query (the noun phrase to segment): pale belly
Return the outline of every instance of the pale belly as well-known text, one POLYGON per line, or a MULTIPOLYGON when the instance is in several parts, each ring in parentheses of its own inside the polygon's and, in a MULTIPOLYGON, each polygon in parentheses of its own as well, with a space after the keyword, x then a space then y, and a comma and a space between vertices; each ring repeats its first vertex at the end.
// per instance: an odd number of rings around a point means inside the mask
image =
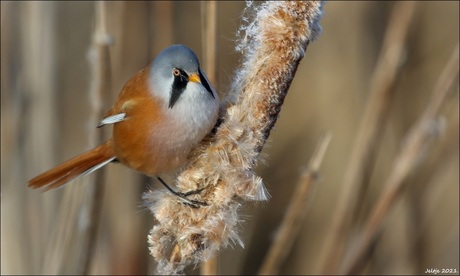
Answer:
POLYGON ((199 136, 195 133, 177 133, 177 127, 171 125, 135 124, 137 128, 132 127, 133 124, 129 124, 129 121, 119 123, 114 126, 113 133, 114 148, 117 159, 122 163, 131 168, 141 173, 151 176, 157 176, 161 174, 173 172, 181 167, 186 161, 191 149, 204 137, 205 133, 199 136))
POLYGON ((184 165, 192 148, 196 146, 212 129, 217 119, 218 111, 218 105, 210 96, 205 94, 206 98, 190 99, 184 98, 175 105, 173 109, 165 108, 160 115, 157 105, 148 99, 142 99, 142 105, 135 105, 126 111, 126 119, 114 125, 113 132, 113 143, 116 156, 120 162, 135 170, 150 176, 154 176, 175 171, 184 165))

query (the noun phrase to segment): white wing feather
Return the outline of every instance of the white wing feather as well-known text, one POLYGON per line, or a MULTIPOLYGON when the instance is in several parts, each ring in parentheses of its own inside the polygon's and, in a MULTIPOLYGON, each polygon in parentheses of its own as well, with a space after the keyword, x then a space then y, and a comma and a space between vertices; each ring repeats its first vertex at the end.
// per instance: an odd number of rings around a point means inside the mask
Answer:
POLYGON ((124 120, 126 116, 126 113, 118 113, 120 114, 113 115, 105 118, 100 121, 97 127, 99 127, 98 128, 108 124, 114 124, 120 122, 124 120))

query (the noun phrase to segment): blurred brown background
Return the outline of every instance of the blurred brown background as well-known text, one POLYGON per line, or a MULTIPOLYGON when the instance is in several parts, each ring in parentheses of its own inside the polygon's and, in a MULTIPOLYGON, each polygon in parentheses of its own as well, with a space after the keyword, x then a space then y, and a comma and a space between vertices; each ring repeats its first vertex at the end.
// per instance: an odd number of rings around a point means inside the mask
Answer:
MULTIPOLYGON (((95 79, 91 64, 95 19, 95 2, 15 2, 1 1, 1 274, 75 273, 79 268, 80 229, 88 220, 81 208, 85 208, 85 191, 94 176, 86 176, 59 190, 44 193, 26 188, 26 180, 93 146, 98 132, 95 128, 98 120, 90 91, 95 79)), ((330 131, 332 140, 321 168, 321 177, 310 198, 309 209, 301 233, 281 270, 283 274, 313 274, 337 200, 357 129, 368 97, 370 80, 379 52, 393 2, 364 1, 348 2, 326 2, 322 36, 308 47, 307 53, 300 65, 276 126, 263 153, 265 162, 260 162, 257 171, 264 180, 272 198, 266 203, 244 202, 240 231, 246 247, 233 246, 219 252, 219 274, 249 274, 257 272, 285 210, 302 168, 306 165, 321 135, 330 131)), ((459 205, 458 86, 441 112, 447 126, 421 166, 420 174, 409 177, 401 196, 385 221, 366 273, 377 274, 423 274, 427 268, 451 268, 459 270, 459 205)), ((439 74, 459 39, 459 1, 422 1, 417 4, 410 30, 404 70, 397 82, 376 163, 369 179, 369 188, 359 204, 357 226, 373 205, 391 168, 391 163, 401 144, 401 140, 426 106, 439 74)), ((200 1, 154 2, 107 2, 108 33, 114 38, 110 49, 112 78, 110 94, 105 105, 110 106, 127 79, 141 68, 145 67, 160 50, 173 43, 187 44, 202 58, 202 11, 200 1)), ((142 204, 141 196, 148 186, 159 187, 120 165, 112 164, 105 168, 108 174, 104 189, 103 206, 95 248, 95 258, 90 270, 91 274, 153 274, 155 266, 153 258, 148 254, 147 235, 155 221, 142 204)), ((218 2, 217 43, 217 73, 214 85, 224 98, 241 55, 233 49, 245 2, 218 2)))

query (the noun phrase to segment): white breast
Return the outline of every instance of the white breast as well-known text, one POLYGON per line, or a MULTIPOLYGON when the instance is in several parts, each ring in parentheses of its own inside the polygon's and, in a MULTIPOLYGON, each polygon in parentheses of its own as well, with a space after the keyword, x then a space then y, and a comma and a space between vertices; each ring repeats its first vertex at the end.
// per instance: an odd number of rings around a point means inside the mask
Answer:
POLYGON ((199 143, 212 129, 215 125, 218 117, 219 103, 218 95, 214 93, 214 99, 210 94, 201 84, 197 83, 189 82, 186 88, 178 100, 172 108, 167 107, 167 101, 164 101, 165 119, 161 125, 156 128, 155 133, 152 133, 152 141, 158 142, 161 141, 162 152, 169 158, 175 158, 177 163, 184 163, 191 149, 199 143))

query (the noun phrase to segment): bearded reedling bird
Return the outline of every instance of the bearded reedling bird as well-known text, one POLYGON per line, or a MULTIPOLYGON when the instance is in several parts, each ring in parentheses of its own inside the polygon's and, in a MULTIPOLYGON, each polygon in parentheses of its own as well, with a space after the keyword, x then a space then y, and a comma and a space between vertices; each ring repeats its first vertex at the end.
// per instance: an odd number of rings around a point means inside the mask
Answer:
POLYGON ((198 59, 194 52, 184 45, 172 45, 161 52, 150 65, 137 73, 125 84, 112 108, 108 111, 97 127, 113 124, 112 138, 93 149, 77 156, 39 175, 28 182, 28 186, 34 188, 43 188, 47 190, 59 187, 79 176, 91 173, 111 162, 117 161, 139 172, 149 176, 155 176, 173 193, 182 197, 189 195, 194 192, 185 194, 175 192, 171 189, 158 177, 160 174, 173 172, 186 163, 189 152, 198 143, 212 130, 216 123, 218 117, 219 101, 218 96, 200 67, 198 59))

